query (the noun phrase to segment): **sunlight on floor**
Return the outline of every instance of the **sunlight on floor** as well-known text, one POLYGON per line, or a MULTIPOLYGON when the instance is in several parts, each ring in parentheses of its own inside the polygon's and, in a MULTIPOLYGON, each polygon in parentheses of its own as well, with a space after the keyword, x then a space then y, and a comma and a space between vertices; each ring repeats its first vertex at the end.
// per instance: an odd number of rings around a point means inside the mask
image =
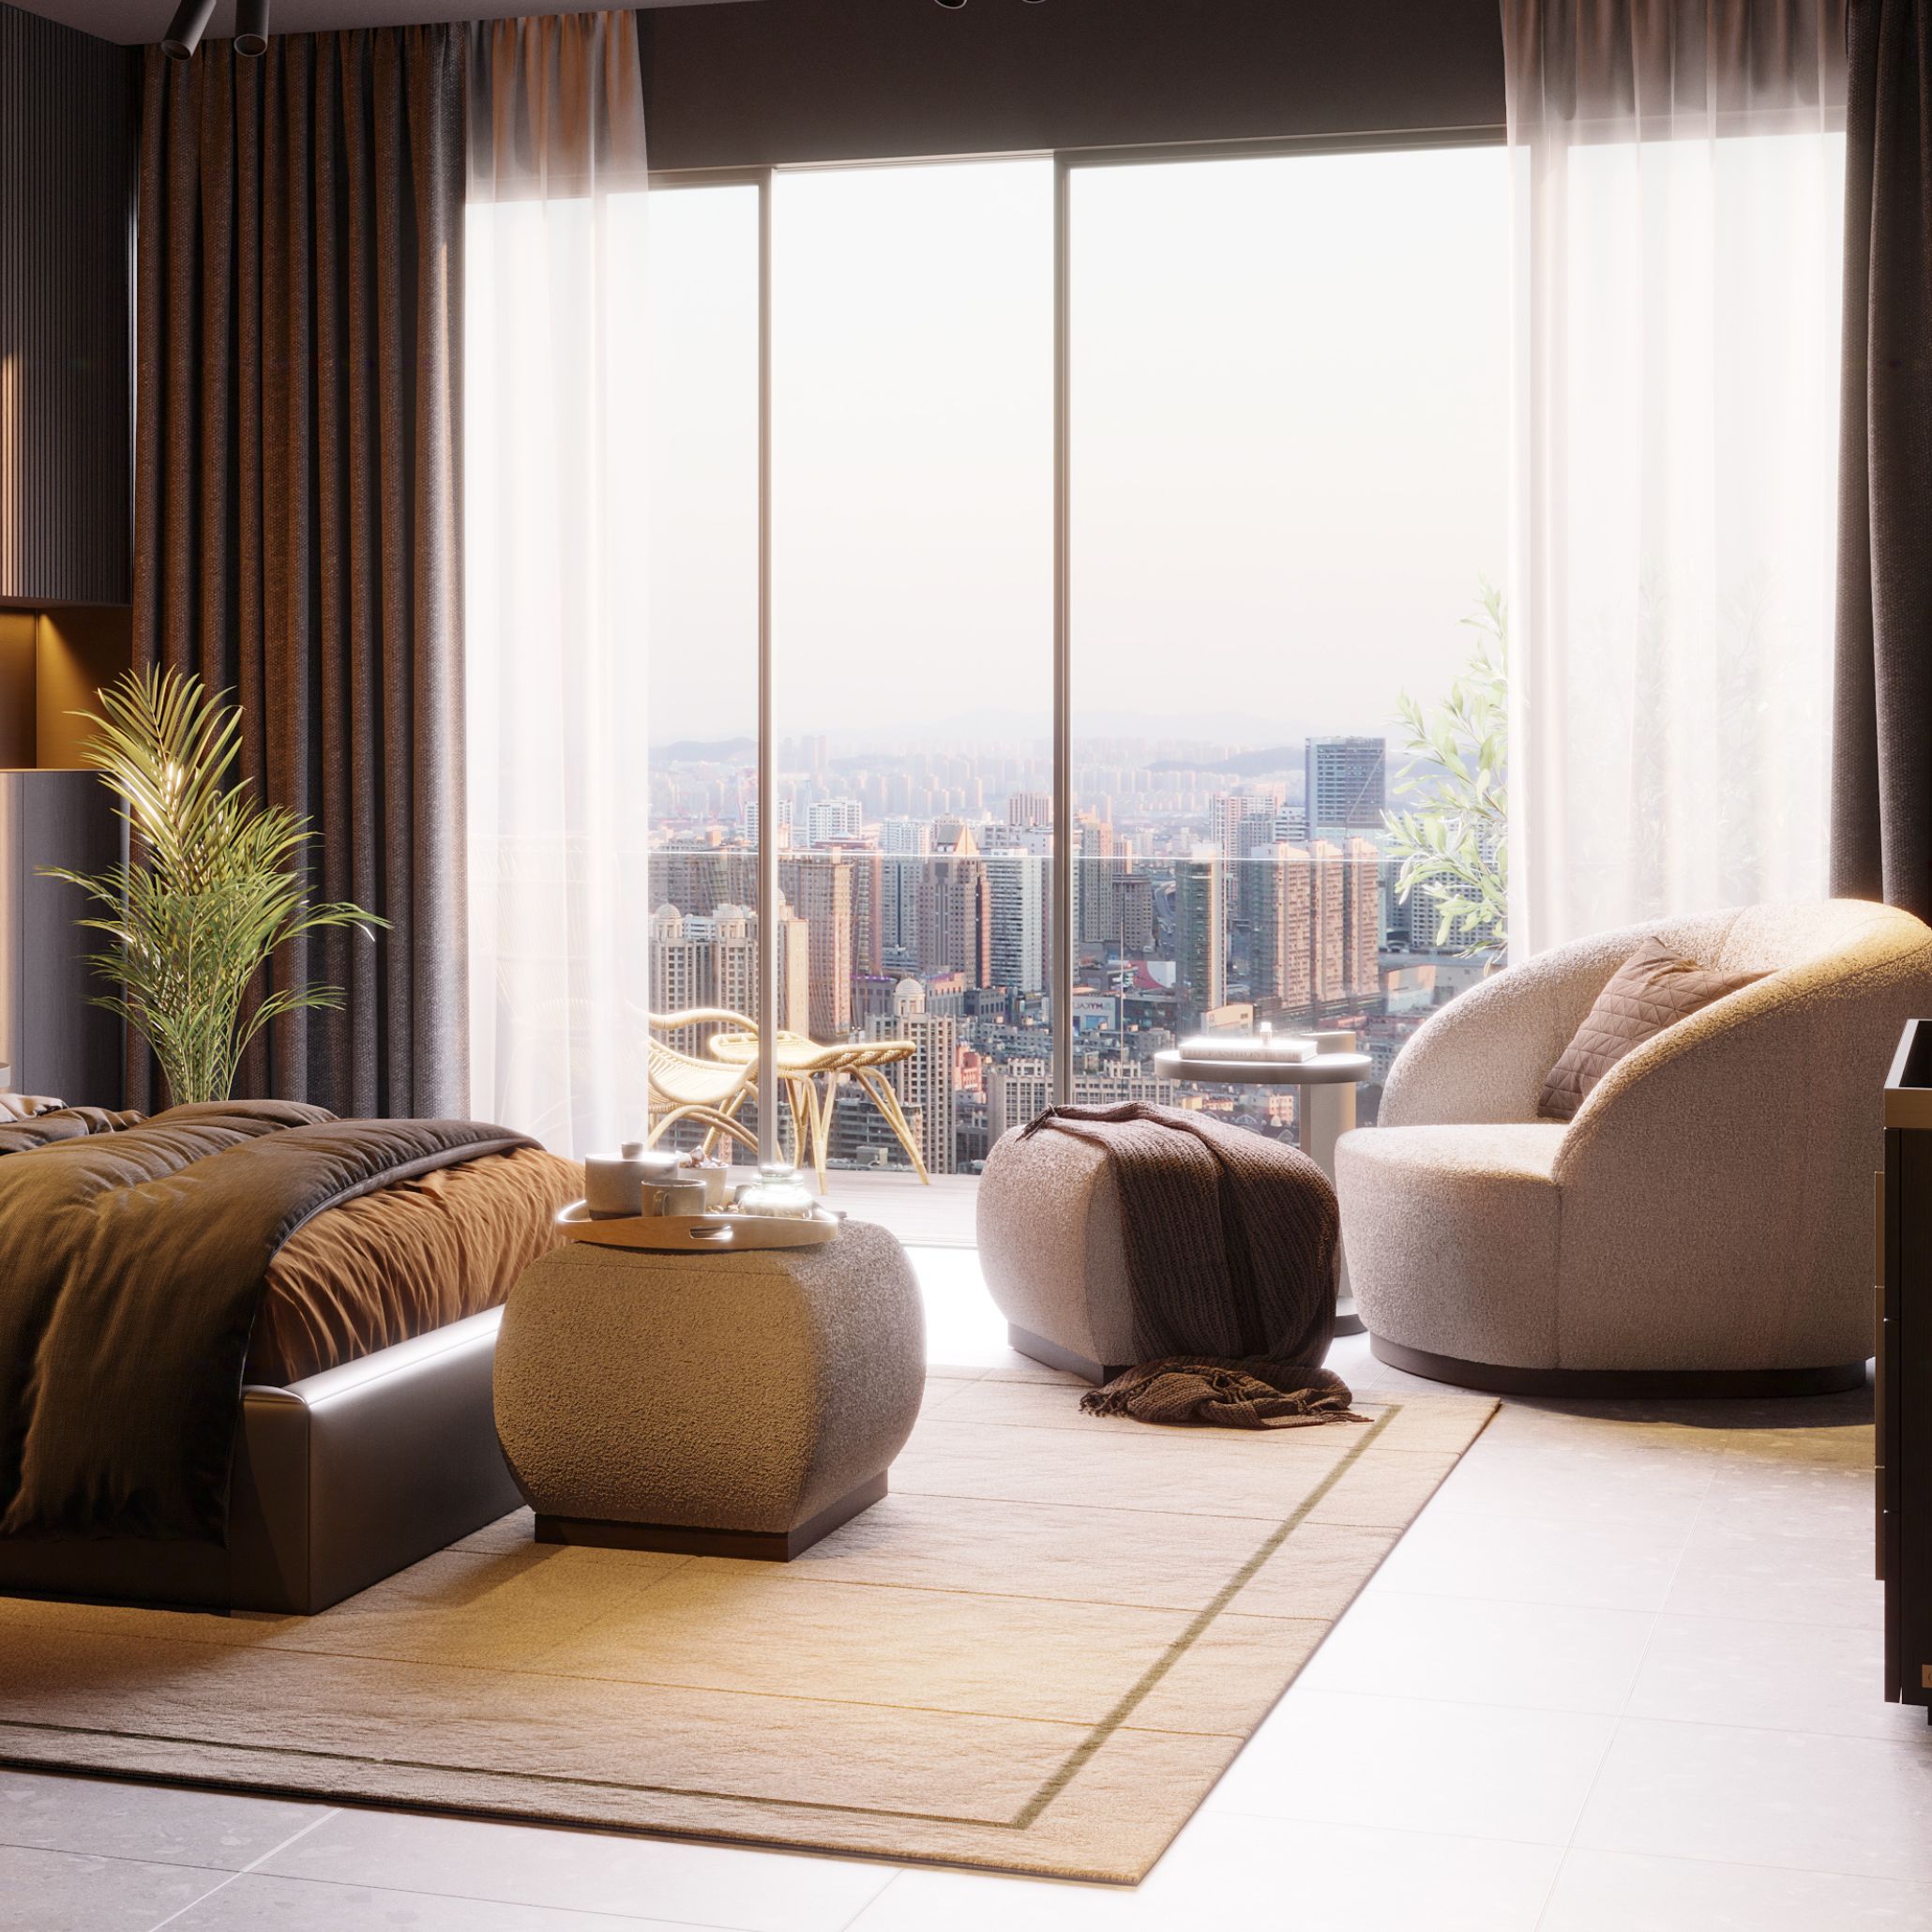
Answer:
POLYGON ((992 1366, 1007 1358, 1006 1324, 986 1292, 976 1252, 971 1248, 910 1246, 908 1252, 919 1281, 926 1311, 928 1361, 953 1366, 992 1366))

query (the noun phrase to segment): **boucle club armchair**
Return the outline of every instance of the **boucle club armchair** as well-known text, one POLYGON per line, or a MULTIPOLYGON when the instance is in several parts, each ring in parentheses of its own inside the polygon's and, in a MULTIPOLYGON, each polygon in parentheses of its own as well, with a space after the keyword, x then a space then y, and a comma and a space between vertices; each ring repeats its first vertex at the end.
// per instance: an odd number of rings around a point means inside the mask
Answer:
POLYGON ((1865 901, 1834 900, 1658 922, 1594 937, 1503 971, 1433 1015, 1401 1052, 1388 1078, 1377 1125, 1344 1136, 1336 1156, 1344 1240, 1357 1305, 1380 1359, 1426 1376, 1504 1393, 1794 1395, 1858 1385, 1874 1347, 1874 1175, 1882 1164, 1881 1087, 1905 1020, 1932 1013, 1932 931, 1909 914, 1865 901), (1767 974, 1660 1033, 1614 1064, 1567 1124, 1537 1118, 1542 1083, 1616 968, 1650 937, 1720 973, 1767 974))

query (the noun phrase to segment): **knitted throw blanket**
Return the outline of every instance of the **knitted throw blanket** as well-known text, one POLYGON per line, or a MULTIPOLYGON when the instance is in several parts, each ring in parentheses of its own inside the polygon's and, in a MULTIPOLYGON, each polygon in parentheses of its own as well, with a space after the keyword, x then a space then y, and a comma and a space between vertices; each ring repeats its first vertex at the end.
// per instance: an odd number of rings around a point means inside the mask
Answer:
POLYGON ((1316 1164, 1297 1150, 1195 1114, 1132 1101, 1107 1109, 1049 1108, 1022 1131, 1069 1133, 1102 1149, 1117 1182, 1128 1273, 1136 1366, 1082 1400, 1088 1411, 1170 1424, 1276 1427, 1353 1420, 1347 1385, 1321 1365, 1333 1337, 1340 1220, 1333 1185, 1316 1164))

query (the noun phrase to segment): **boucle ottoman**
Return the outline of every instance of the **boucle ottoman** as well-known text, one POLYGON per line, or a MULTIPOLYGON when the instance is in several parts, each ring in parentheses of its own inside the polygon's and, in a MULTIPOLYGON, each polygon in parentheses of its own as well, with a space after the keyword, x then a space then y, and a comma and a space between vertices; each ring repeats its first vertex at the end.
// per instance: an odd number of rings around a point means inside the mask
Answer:
POLYGON ((1132 1308, 1118 1191, 1104 1149, 1070 1135, 1048 1132, 1024 1140, 1015 1128, 994 1144, 982 1173, 976 1209, 976 1234, 983 1276, 993 1300, 1007 1321, 1011 1346, 1033 1359, 1099 1383, 1134 1364, 1132 1308))
POLYGON ((536 1514, 538 1540, 787 1561, 886 1494, 886 1471, 910 1434, 921 1399, 925 1368, 923 1310, 912 1268, 897 1239, 879 1226, 850 1221, 822 1247, 674 1255, 574 1241, 541 1257, 519 1278, 506 1306, 495 1355, 494 1396, 498 1433, 511 1472, 536 1514))

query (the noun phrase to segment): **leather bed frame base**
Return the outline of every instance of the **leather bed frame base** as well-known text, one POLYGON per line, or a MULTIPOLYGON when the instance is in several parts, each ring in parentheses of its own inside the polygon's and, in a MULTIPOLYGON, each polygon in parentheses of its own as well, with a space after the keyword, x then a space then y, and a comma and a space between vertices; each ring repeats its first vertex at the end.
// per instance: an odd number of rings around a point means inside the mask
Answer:
POLYGON ((226 1547, 134 1539, 0 1540, 0 1592, 180 1608, 313 1614, 519 1508, 522 1500, 498 1449, 491 1377, 501 1309, 492 1309, 283 1387, 249 1386, 244 1390, 226 1547))

